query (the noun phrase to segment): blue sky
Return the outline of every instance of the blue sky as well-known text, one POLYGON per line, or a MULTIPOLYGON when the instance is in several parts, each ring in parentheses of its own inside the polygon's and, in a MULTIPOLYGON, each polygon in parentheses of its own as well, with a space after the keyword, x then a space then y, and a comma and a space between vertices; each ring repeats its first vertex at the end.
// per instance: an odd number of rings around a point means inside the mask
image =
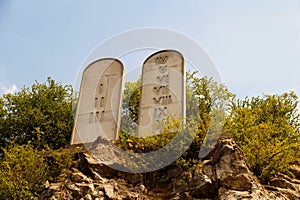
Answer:
POLYGON ((129 0, 125 1, 75 0, 53 0, 49 1, 27 0, 0 0, 0 93, 15 91, 24 85, 29 86, 36 80, 44 82, 48 76, 65 84, 74 84, 82 63, 89 54, 97 45, 113 35, 136 28, 151 27, 165 28, 179 32, 191 38, 206 50, 208 54, 214 61, 224 83, 229 89, 240 97, 261 95, 265 93, 282 93, 293 89, 300 96, 300 0, 254 0, 250 1, 230 0, 213 0, 161 1, 157 0, 145 1, 129 0))

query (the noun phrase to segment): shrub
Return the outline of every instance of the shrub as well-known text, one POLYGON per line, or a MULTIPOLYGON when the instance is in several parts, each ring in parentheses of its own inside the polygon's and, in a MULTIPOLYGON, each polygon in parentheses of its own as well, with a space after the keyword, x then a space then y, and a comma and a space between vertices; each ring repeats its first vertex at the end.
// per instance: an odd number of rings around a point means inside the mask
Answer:
POLYGON ((61 148, 57 150, 51 150, 46 153, 45 158, 46 162, 49 167, 48 174, 48 180, 51 181, 62 181, 66 178, 67 178, 70 168, 75 167, 79 164, 79 153, 83 151, 84 150, 80 147, 76 147, 75 149, 69 149, 61 148))
POLYGON ((5 94, 0 100, 0 145, 3 147, 9 145, 12 140, 21 145, 26 144, 30 141, 35 147, 39 145, 46 145, 46 144, 53 149, 57 149, 68 144, 69 144, 73 126, 73 111, 74 95, 73 88, 69 85, 63 85, 54 81, 49 77, 45 83, 41 83, 37 82, 29 88, 24 87, 17 94, 5 94), (40 135, 39 144, 36 143, 38 135, 35 133, 44 133, 40 135), (39 132, 35 132, 38 127, 39 132))
POLYGON ((178 132, 181 127, 180 126, 181 123, 180 120, 170 119, 172 118, 167 118, 163 125, 162 133, 160 134, 153 134, 152 136, 148 137, 143 137, 139 138, 135 137, 135 133, 127 133, 123 131, 121 131, 119 138, 119 139, 116 143, 118 146, 125 150, 130 152, 141 153, 145 153, 155 151, 159 149, 164 147, 166 145, 171 142, 171 141, 178 132))
POLYGON ((233 111, 228 119, 226 127, 236 142, 242 149, 250 164, 253 171, 263 183, 267 183, 271 177, 279 173, 284 173, 288 175, 292 175, 289 171, 289 165, 299 159, 300 142, 299 125, 299 114, 297 110, 297 106, 298 102, 297 97, 293 92, 280 95, 266 95, 263 97, 257 97, 250 99, 240 100, 232 104, 233 111))
POLYGON ((6 199, 37 199, 39 187, 45 182, 48 176, 48 167, 43 158, 41 152, 33 148, 31 144, 25 145, 20 145, 11 146, 7 149, 4 149, 4 157, 0 164, 0 194, 1 198, 6 199))
POLYGON ((0 199, 37 199, 42 185, 46 180, 53 181, 64 181, 68 174, 70 168, 75 166, 78 164, 79 158, 78 153, 82 151, 82 149, 78 147, 73 149, 45 150, 39 150, 30 143, 23 145, 14 144, 3 149, 4 156, 0 162, 0 199))

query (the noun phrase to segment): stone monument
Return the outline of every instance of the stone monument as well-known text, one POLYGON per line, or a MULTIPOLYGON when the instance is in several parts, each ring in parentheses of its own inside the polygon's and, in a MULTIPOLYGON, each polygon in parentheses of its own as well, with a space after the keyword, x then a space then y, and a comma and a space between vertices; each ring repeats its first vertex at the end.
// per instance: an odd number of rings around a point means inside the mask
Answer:
POLYGON ((163 123, 167 116, 178 119, 184 120, 185 116, 185 66, 184 59, 181 53, 173 50, 164 50, 155 53, 148 57, 143 64, 142 73, 142 82, 138 121, 139 127, 137 135, 139 137, 149 136, 153 134, 160 134, 163 123))
POLYGON ((90 143, 95 141, 98 136, 101 136, 109 140, 115 140, 118 138, 121 108, 122 89, 124 66, 118 59, 105 58, 96 61, 87 66, 83 73, 79 96, 74 128, 72 133, 71 144, 90 143))

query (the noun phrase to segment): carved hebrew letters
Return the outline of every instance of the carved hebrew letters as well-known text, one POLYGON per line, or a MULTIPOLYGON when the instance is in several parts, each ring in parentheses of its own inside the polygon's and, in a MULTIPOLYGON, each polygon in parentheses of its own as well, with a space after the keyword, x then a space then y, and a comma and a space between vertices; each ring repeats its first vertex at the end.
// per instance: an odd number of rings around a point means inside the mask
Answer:
POLYGON ((100 136, 104 137, 110 140, 116 140, 118 137, 120 118, 121 101, 122 93, 123 67, 122 63, 115 59, 101 59, 90 64, 83 73, 81 85, 77 111, 75 119, 75 123, 72 135, 71 144, 85 143, 94 142, 97 137, 100 136))
POLYGON ((143 65, 142 74, 142 85, 139 114, 139 125, 138 136, 148 136, 152 134, 159 134, 162 127, 160 126, 167 116, 178 118, 185 118, 185 102, 184 98, 185 90, 184 78, 185 72, 184 60, 182 55, 176 51, 168 50, 164 50, 156 53, 147 58, 143 65))

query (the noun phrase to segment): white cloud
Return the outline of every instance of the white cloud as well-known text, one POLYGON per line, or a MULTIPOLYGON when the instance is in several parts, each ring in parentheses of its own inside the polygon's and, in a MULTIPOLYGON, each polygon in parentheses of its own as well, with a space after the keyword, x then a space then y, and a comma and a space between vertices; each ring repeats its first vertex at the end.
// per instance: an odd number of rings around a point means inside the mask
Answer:
POLYGON ((0 94, 2 94, 15 93, 18 89, 16 85, 14 83, 13 85, 9 87, 5 86, 4 85, 0 83, 0 94))

